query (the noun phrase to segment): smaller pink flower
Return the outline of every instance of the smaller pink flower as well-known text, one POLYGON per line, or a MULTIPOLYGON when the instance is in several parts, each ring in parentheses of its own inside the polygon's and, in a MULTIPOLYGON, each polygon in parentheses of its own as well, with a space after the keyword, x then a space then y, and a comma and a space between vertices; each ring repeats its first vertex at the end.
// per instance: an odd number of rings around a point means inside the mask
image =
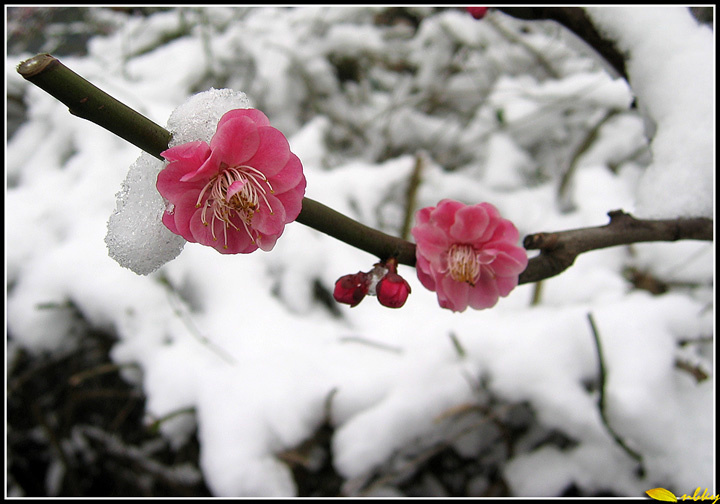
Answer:
POLYGON ((376 287, 376 292, 378 300, 383 306, 394 308, 401 308, 405 303, 411 290, 410 286, 406 280, 396 273, 392 272, 388 272, 379 282, 376 287))
POLYGON ((359 304, 368 293, 370 279, 368 274, 363 272, 359 272, 355 274, 345 275, 339 278, 336 282, 333 294, 334 299, 341 303, 347 304, 353 307, 359 304))
POLYGON ((526 268, 528 261, 526 251, 517 245, 519 234, 513 223, 501 217, 497 209, 489 203, 466 205, 456 201, 444 199, 435 207, 426 207, 416 212, 416 226, 411 230, 416 242, 416 267, 419 280, 429 290, 436 291, 440 306, 460 313, 469 306, 475 309, 489 308, 496 304, 500 296, 507 296, 518 283, 519 274, 526 268))
POLYGON ((482 19, 486 14, 488 10, 488 7, 480 7, 475 6, 471 7, 466 7, 466 11, 472 15, 474 19, 482 19))
POLYGON ((170 163, 158 174, 157 189, 169 204, 162 220, 169 229, 189 241, 211 246, 222 253, 249 253, 260 248, 266 251, 271 250, 282 233, 286 224, 296 219, 300 212, 306 184, 300 160, 291 152, 286 138, 280 131, 270 126, 268 118, 257 109, 236 109, 225 113, 218 123, 217 129, 209 144, 203 141, 196 141, 173 147, 161 153, 170 163))

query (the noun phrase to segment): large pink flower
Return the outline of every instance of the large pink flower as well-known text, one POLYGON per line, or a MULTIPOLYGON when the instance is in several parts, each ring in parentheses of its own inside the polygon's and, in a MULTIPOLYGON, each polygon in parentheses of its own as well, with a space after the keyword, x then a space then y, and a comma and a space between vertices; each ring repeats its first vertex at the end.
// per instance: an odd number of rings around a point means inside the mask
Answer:
POLYGON ((500 296, 506 296, 518 283, 518 276, 526 268, 528 260, 525 250, 517 245, 519 234, 512 222, 502 218, 496 208, 487 202, 469 206, 453 200, 444 199, 435 207, 426 207, 416 212, 416 226, 411 230, 417 244, 416 253, 418 278, 425 287, 436 292, 441 307, 461 312, 469 306, 475 309, 482 309, 494 306, 500 296))
POLYGON ((278 130, 270 126, 269 120, 261 111, 254 109, 237 109, 224 113, 209 144, 203 141, 196 141, 173 147, 161 153, 170 163, 158 174, 157 189, 169 203, 162 220, 169 229, 189 241, 211 246, 223 253, 248 253, 260 248, 266 251, 271 250, 286 224, 296 219, 300 212, 306 184, 301 162, 295 154, 291 153, 285 136, 278 130))

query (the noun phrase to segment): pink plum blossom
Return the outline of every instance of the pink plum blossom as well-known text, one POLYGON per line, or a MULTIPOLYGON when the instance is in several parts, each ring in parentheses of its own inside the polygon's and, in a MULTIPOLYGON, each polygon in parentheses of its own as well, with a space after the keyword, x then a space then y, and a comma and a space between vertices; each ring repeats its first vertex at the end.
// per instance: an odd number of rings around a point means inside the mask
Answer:
POLYGON ((268 251, 272 249, 286 224, 296 219, 300 212, 306 185, 302 165, 298 157, 290 151, 288 141, 280 131, 270 126, 268 118, 257 109, 236 109, 225 113, 218 123, 216 132, 208 144, 203 140, 175 146, 161 153, 169 163, 158 175, 157 188, 168 204, 162 220, 169 229, 189 241, 211 246, 222 253, 250 253, 259 248, 268 251))
POLYGON ((489 203, 468 205, 452 200, 446 199, 439 202, 437 207, 426 207, 416 212, 416 224, 412 231, 416 244, 416 267, 419 280, 428 289, 436 292, 440 306, 460 313, 469 306, 475 309, 482 309, 494 306, 500 296, 507 296, 518 283, 519 274, 526 268, 528 260, 525 250, 517 245, 519 234, 513 223, 501 217, 497 209, 489 203))

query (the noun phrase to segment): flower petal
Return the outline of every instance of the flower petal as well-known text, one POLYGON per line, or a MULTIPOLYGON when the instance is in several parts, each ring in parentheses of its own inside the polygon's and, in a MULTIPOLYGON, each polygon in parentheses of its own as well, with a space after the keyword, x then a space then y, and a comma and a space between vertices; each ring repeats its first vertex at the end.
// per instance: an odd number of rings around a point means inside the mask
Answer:
POLYGON ((272 127, 262 127, 258 128, 259 140, 259 145, 253 156, 244 163, 263 173, 266 177, 270 177, 276 174, 285 167, 290 157, 290 150, 288 141, 280 131, 272 127))
POLYGON ((209 155, 210 149, 209 145, 203 141, 196 141, 179 145, 165 150, 161 154, 166 160, 171 161, 188 160, 200 158, 204 161, 207 157, 209 155))
POLYGON ((213 220, 208 214, 207 218, 210 224, 204 224, 201 219, 201 210, 197 210, 188 223, 190 230, 195 242, 212 247, 222 254, 243 253, 257 249, 257 247, 253 245, 252 240, 242 226, 237 230, 229 226, 227 228, 227 234, 225 234, 225 227, 222 220, 217 219, 213 220), (214 227, 215 237, 213 237, 213 229, 214 227))
POLYGON ((506 297, 518 284, 518 275, 514 276, 503 277, 497 276, 496 280, 499 296, 506 297))
POLYGON ((500 219, 492 233, 492 236, 487 239, 488 242, 495 242, 500 241, 516 245, 519 240, 519 233, 517 229, 511 221, 504 219, 500 219))
POLYGON ((265 235, 259 234, 256 240, 257 246, 262 250, 267 252, 272 250, 280 235, 265 235))
POLYGON ((169 230, 175 234, 182 236, 177 227, 175 222, 174 213, 170 213, 166 211, 162 217, 162 222, 169 230))
POLYGON ((279 201, 284 208, 285 216, 285 224, 294 221, 300 213, 302 209, 302 202, 305 189, 304 178, 303 183, 298 185, 293 189, 280 194, 275 195, 275 199, 279 201))
POLYGON ((193 242, 197 241, 190 229, 190 222, 196 212, 199 219, 202 209, 196 207, 197 198, 199 193, 192 193, 188 192, 173 201, 174 207, 171 215, 172 215, 177 233, 188 241, 193 242))
POLYGON ((256 154, 260 145, 260 135, 256 123, 251 119, 247 117, 238 117, 229 119, 219 126, 210 143, 210 147, 213 152, 213 156, 217 156, 219 161, 230 166, 238 166, 245 163, 256 154))
POLYGON ((468 305, 475 309, 483 309, 492 307, 498 302, 499 294, 496 280, 489 268, 483 267, 474 287, 469 291, 468 300, 468 305))
POLYGON ((440 201, 435 209, 431 213, 431 221, 434 225, 439 227, 447 232, 449 231, 455 220, 455 215, 457 211, 465 205, 457 201, 448 199, 445 199, 440 201))
POLYGON ((439 301, 444 301, 445 307, 457 312, 462 312, 468 307, 468 297, 471 290, 470 285, 464 282, 457 282, 449 276, 443 275, 438 283, 438 295, 439 301))
POLYGON ((279 172, 268 178, 273 190, 273 194, 278 195, 298 186, 302 182, 304 188, 304 181, 303 168, 299 159, 296 155, 291 153, 289 158, 286 164, 279 172))
POLYGON ((272 195, 267 195, 268 202, 273 210, 271 213, 268 208, 264 206, 253 215, 251 227, 264 235, 279 235, 283 230, 286 220, 286 211, 282 202, 272 195))
POLYGON ((258 246, 241 225, 239 231, 228 226, 227 235, 227 248, 224 243, 224 238, 218 238, 223 241, 221 248, 216 247, 217 250, 222 253, 227 254, 244 253, 242 254, 250 253, 257 250, 258 246))
POLYGON ((167 199, 171 199, 173 194, 181 193, 187 190, 187 186, 181 184, 194 176, 202 166, 206 164, 211 154, 210 147, 204 142, 198 141, 180 145, 166 150, 161 154, 171 162, 158 174, 157 187, 159 192, 167 199))
POLYGON ((497 276, 507 277, 519 275, 527 267, 528 261, 527 255, 524 249, 505 243, 501 243, 491 250, 495 253, 495 258, 489 266, 497 276))
POLYGON ((490 222, 490 218, 485 208, 481 205, 474 205, 461 208, 455 213, 455 220, 449 230, 450 236, 459 243, 474 243, 480 241, 487 229, 490 222))
POLYGON ((432 291, 436 291, 436 285, 435 278, 432 272, 431 266, 429 262, 425 257, 421 255, 417 255, 416 266, 416 270, 418 278, 424 287, 432 291))
POLYGON ((431 262, 436 262, 440 260, 441 256, 445 255, 451 244, 449 238, 443 230, 430 224, 415 226, 411 231, 415 239, 418 253, 424 256, 431 262))
POLYGON ((158 192, 162 195, 165 200, 175 203, 180 198, 189 192, 194 192, 196 197, 205 185, 205 180, 200 180, 192 182, 181 182, 180 179, 185 171, 183 167, 175 166, 177 162, 173 162, 158 174, 156 185, 158 192))
POLYGON ((243 187, 244 187, 248 184, 247 180, 241 180, 233 182, 228 188, 225 199, 228 203, 234 195, 241 191, 243 187))
POLYGON ((429 223, 430 221, 431 214, 435 207, 424 207, 416 212, 415 216, 416 226, 429 223))
POLYGON ((257 109, 234 109, 225 113, 218 122, 218 129, 226 122, 232 119, 246 117, 253 121, 257 127, 268 126, 270 125, 270 121, 264 113, 257 109))

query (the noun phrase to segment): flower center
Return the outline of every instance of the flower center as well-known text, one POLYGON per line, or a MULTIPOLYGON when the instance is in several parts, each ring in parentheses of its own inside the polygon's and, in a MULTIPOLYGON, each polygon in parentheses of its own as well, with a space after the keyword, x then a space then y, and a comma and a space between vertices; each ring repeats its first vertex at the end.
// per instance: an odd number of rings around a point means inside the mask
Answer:
POLYGON ((254 243, 255 239, 250 228, 254 213, 260 209, 263 204, 268 208, 272 215, 273 210, 266 195, 274 192, 266 176, 258 170, 252 167, 244 165, 231 167, 221 164, 221 172, 209 181, 201 191, 196 204, 196 208, 202 207, 201 222, 205 225, 210 225, 213 239, 217 240, 214 226, 216 219, 222 221, 225 245, 227 249, 227 234, 228 226, 238 231, 241 230, 236 222, 240 222, 254 243), (208 198, 202 203, 204 195, 209 191, 208 198))
POLYGON ((453 280, 460 282, 465 282, 473 286, 479 277, 481 269, 481 262, 479 256, 471 245, 465 244, 453 244, 448 251, 448 271, 453 280))

